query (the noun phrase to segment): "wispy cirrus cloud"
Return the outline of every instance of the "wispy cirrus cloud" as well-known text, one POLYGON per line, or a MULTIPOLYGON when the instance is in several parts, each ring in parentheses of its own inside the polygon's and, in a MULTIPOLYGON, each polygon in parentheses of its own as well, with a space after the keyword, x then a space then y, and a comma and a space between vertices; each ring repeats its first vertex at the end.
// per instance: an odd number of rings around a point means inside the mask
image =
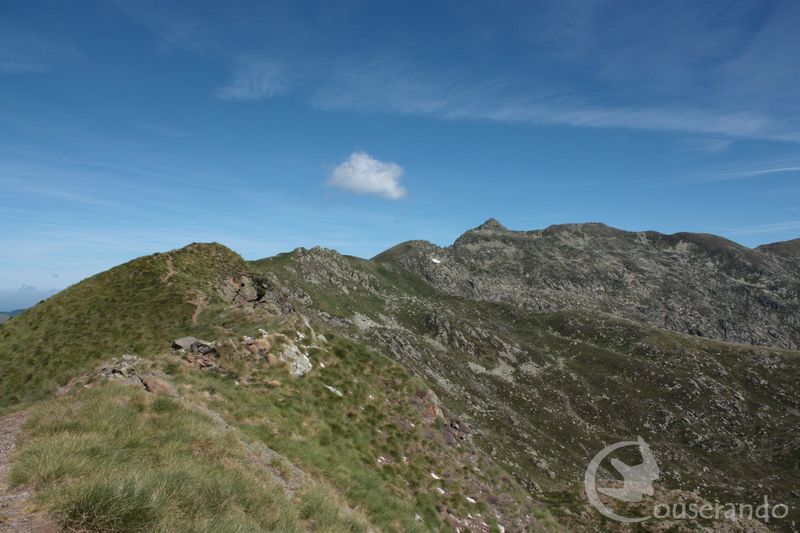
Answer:
POLYGON ((221 88, 217 93, 218 97, 225 100, 255 100, 272 97, 287 91, 295 77, 280 63, 266 59, 247 58, 239 61, 234 73, 233 78, 229 84, 221 88))
POLYGON ((737 228, 727 228, 724 230, 727 234, 736 236, 766 234, 775 234, 783 232, 792 232, 800 230, 800 220, 792 220, 783 222, 759 225, 737 228))
POLYGON ((39 74, 56 70, 69 63, 81 60, 83 56, 79 49, 72 43, 62 37, 53 35, 45 36, 33 31, 13 26, 7 23, 0 22, 0 73, 11 74, 39 74))
POLYGON ((686 146, 693 150, 695 150, 709 154, 714 155, 720 154, 726 152, 734 143, 733 139, 710 138, 697 137, 685 139, 686 146))
MULTIPOLYGON (((658 105, 637 104, 621 105, 599 105, 584 97, 550 88, 544 80, 528 80, 527 87, 506 79, 476 80, 459 73, 424 73, 407 66, 384 62, 367 68, 344 66, 353 69, 335 72, 313 93, 312 104, 323 110, 353 110, 365 112, 388 112, 455 120, 483 120, 496 122, 559 125, 589 128, 615 128, 696 133, 744 138, 759 138, 800 142, 800 129, 795 131, 769 116, 756 111, 703 108, 677 103, 658 105)), ((718 140, 717 147, 727 146, 724 140, 718 140)))
POLYGON ((761 177, 776 176, 795 173, 800 173, 800 166, 790 165, 786 166, 776 166, 754 169, 743 170, 724 172, 704 177, 698 182, 715 182, 734 181, 761 177))
POLYGON ((309 103, 314 107, 323 110, 400 114, 450 120, 472 120, 539 125, 565 125, 583 128, 615 128, 639 130, 680 132, 710 137, 695 138, 696 146, 709 153, 721 153, 734 141, 713 136, 800 142, 800 128, 761 110, 744 106, 698 106, 680 101, 630 103, 624 105, 599 103, 577 91, 549 86, 549 80, 529 77, 524 83, 507 76, 484 79, 458 69, 437 70, 394 57, 377 61, 363 62, 356 58, 342 59, 324 67, 303 69, 303 76, 291 75, 276 61, 244 62, 236 68, 232 81, 217 93, 223 99, 254 100, 272 97, 302 87, 310 90, 309 103))
POLYGON ((753 176, 773 174, 777 174, 793 172, 800 172, 800 166, 787 166, 783 167, 778 167, 761 169, 746 171, 741 174, 748 176, 753 176))
MULTIPOLYGON (((430 47, 401 46, 380 32, 365 48, 362 40, 352 40, 352 29, 364 21, 347 18, 359 10, 342 9, 333 25, 320 29, 308 22, 328 19, 332 14, 329 7, 272 6, 256 24, 240 19, 233 39, 223 39, 212 20, 203 20, 197 12, 155 2, 121 3, 129 13, 168 43, 227 62, 233 75, 217 92, 219 99, 251 101, 285 95, 306 99, 317 109, 413 115, 451 120, 469 120, 688 133, 699 139, 698 147, 711 154, 724 152, 729 145, 725 137, 800 143, 800 103, 793 96, 800 81, 800 73, 791 59, 800 55, 796 32, 800 19, 800 6, 794 2, 717 4, 678 0, 676 4, 638 3, 593 1, 576 4, 543 0, 531 5, 469 6, 448 35, 452 46, 433 53, 430 47), (467 50, 475 53, 456 55, 446 50, 467 50)), ((231 21, 229 14, 209 7, 213 14, 231 21)), ((441 17, 454 16, 445 10, 441 17)))
POLYGON ((198 11, 194 9, 183 9, 174 3, 149 0, 113 0, 113 4, 132 19, 149 30, 159 38, 159 43, 163 48, 184 50, 189 52, 207 54, 212 53, 214 40, 213 33, 207 22, 200 17, 198 11))

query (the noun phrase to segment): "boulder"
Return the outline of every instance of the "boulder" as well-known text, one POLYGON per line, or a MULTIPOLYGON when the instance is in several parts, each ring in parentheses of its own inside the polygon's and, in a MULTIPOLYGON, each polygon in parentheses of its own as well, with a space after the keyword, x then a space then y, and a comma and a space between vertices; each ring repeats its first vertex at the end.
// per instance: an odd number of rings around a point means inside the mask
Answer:
POLYGON ((240 285, 238 293, 238 298, 244 301, 255 301, 259 298, 258 292, 253 281, 249 278, 243 276, 240 281, 240 285))
MULTIPOLYGON (((136 368, 146 366, 145 362, 136 356, 126 354, 118 358, 115 358, 101 366, 98 370, 96 378, 102 381, 112 381, 126 385, 142 387, 149 392, 166 394, 173 397, 177 396, 177 391, 169 376, 160 371, 140 370, 136 368)), ((66 394, 72 386, 71 384, 62 391, 57 391, 57 395, 66 394)), ((90 383, 95 380, 91 378, 90 383)))
POLYGON ((214 356, 218 355, 215 342, 209 342, 200 340, 192 336, 186 336, 174 340, 172 344, 172 349, 180 351, 189 352, 200 355, 209 356, 214 356))
POLYGON ((189 351, 199 342, 197 338, 190 336, 186 336, 177 339, 173 341, 172 345, 173 349, 180 350, 184 350, 189 351))
POLYGON ((228 278, 217 288, 224 299, 232 303, 239 303, 254 302, 259 299, 259 292, 253 280, 246 276, 242 276, 239 278, 228 278))
POLYGON ((172 397, 177 397, 177 391, 175 387, 171 382, 168 376, 160 372, 147 372, 139 376, 142 384, 147 391, 156 394, 165 394, 172 397))
POLYGON ((198 341, 193 348, 195 352, 201 355, 217 355, 217 351, 215 345, 212 343, 207 343, 202 341, 198 341))
POLYGON ((126 354, 118 358, 115 358, 100 367, 97 377, 103 380, 115 381, 130 385, 140 385, 141 383, 137 374, 135 366, 141 361, 137 356, 126 354))
POLYGON ((289 344, 280 355, 280 360, 288 364, 290 373, 292 376, 299 377, 309 372, 313 367, 313 366, 307 354, 303 353, 295 344, 289 344))

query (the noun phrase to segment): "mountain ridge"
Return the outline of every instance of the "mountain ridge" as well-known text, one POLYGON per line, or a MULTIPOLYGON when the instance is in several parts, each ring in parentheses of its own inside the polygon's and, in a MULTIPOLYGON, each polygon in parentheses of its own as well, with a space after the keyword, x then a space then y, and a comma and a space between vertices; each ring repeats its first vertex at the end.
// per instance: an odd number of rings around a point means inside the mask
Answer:
MULTIPOLYGON (((100 387, 94 373, 126 376, 118 361, 136 361, 135 386, 173 392, 214 412, 216 418, 288 457, 294 465, 347 492, 347 507, 365 506, 364 519, 390 530, 500 530, 496 525, 528 524, 531 530, 619 530, 592 510, 581 489, 583 471, 594 452, 613 442, 641 434, 649 443, 664 471, 656 490, 668 502, 691 490, 706 500, 758 502, 763 490, 786 504, 800 504, 793 458, 800 452, 794 430, 800 421, 796 384, 800 376, 800 351, 719 341, 614 314, 614 309, 584 306, 542 311, 513 301, 479 299, 467 283, 454 292, 443 280, 468 281, 487 275, 495 285, 527 279, 519 265, 530 258, 520 246, 549 242, 546 256, 570 270, 554 270, 562 291, 580 289, 586 263, 575 259, 625 255, 632 247, 651 246, 661 254, 663 240, 623 237, 601 224, 579 229, 559 225, 546 235, 516 234, 491 220, 448 249, 423 241, 404 242, 370 261, 314 246, 251 262, 221 244, 197 244, 140 258, 78 283, 0 327, 0 407, 51 405, 64 395, 81 400, 84 386, 100 387), (194 335, 203 353, 168 351, 173 339, 194 335), (284 357, 310 370, 306 376, 289 377, 284 357), (451 278, 424 275, 448 269, 455 262, 451 278), (156 377, 149 388, 137 376, 156 377), (336 468, 336 460, 347 461, 348 469, 336 468), (398 405, 408 406, 401 417, 395 412, 398 405), (431 463, 411 459, 413 452, 431 463)), ((718 272, 741 270, 738 248, 714 249, 720 240, 678 238, 669 241, 669 252, 658 265, 697 266, 691 247, 708 247, 703 260, 716 253, 718 272)), ((688 531, 731 525, 687 522, 688 531)), ((121 401, 128 396, 104 388, 97 394, 121 401)), ((732 531, 767 531, 752 522, 732 531)), ((601 269, 610 263, 596 260, 588 266, 601 269)), ((164 416, 146 409, 147 417, 164 416)))
MULTIPOLYGON (((447 293, 392 259, 392 251, 375 261, 343 256, 331 250, 313 248, 253 262, 256 268, 302 290, 308 298, 299 304, 313 319, 377 347, 430 383, 445 405, 475 429, 476 437, 533 493, 553 502, 577 497, 577 485, 589 458, 583 453, 635 435, 643 435, 655 449, 668 450, 668 463, 683 465, 665 476, 670 487, 700 483, 717 498, 752 499, 750 479, 771 479, 769 487, 789 487, 776 480, 789 472, 767 474, 764 468, 784 464, 796 450, 786 423, 797 416, 799 406, 793 390, 800 360, 798 352, 714 340, 654 327, 594 310, 537 312, 502 301, 494 302, 447 293), (755 470, 728 463, 744 453, 750 454, 755 470), (728 476, 737 468, 744 476, 734 483, 728 476), (770 433, 753 434, 768 426, 770 433), (768 405, 770 410, 762 411, 756 405, 768 405), (770 421, 761 418, 769 411, 770 421)), ((435 268, 445 263, 447 256, 426 253, 423 259, 435 268)), ((429 252, 442 250, 428 242, 414 241, 429 252)), ((557 514, 578 531, 587 524, 569 519, 557 514)), ((577 499, 567 507, 571 513, 582 512, 577 499)), ((615 530, 605 523, 600 530, 615 530)))
POLYGON ((542 311, 587 308, 606 311, 651 325, 702 336, 735 342, 796 348, 800 345, 800 323, 797 318, 800 307, 800 285, 795 274, 800 268, 800 254, 795 253, 799 240, 772 244, 752 249, 715 235, 683 232, 669 235, 656 232, 629 232, 598 223, 553 225, 541 230, 519 231, 509 230, 493 218, 485 223, 464 233, 449 246, 441 247, 426 241, 407 241, 375 256, 373 261, 392 262, 419 275, 435 286, 451 294, 483 300, 501 301, 542 311))

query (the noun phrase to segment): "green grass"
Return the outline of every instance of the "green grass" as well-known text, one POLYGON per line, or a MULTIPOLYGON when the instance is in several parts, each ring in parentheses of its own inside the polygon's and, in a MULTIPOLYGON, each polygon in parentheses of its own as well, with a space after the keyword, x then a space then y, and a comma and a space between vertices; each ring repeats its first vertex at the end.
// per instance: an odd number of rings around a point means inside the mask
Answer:
MULTIPOLYGON (((480 485, 504 499, 508 515, 532 514, 549 530, 557 527, 547 508, 535 504, 517 482, 536 482, 545 489, 544 499, 555 512, 582 512, 575 488, 590 454, 607 443, 642 433, 658 453, 666 449, 684 469, 680 482, 691 487, 705 480, 712 496, 727 497, 727 487, 764 478, 781 498, 796 487, 796 407, 797 353, 730 345, 646 327, 596 313, 531 313, 503 305, 442 295, 420 278, 386 262, 372 262, 320 252, 292 253, 248 264, 220 245, 194 245, 178 251, 139 259, 78 284, 0 327, 0 410, 47 397, 50 391, 105 359, 135 352, 172 376, 184 400, 217 412, 235 429, 221 433, 215 423, 174 401, 110 386, 61 398, 65 405, 38 403, 14 472, 15 480, 35 486, 40 500, 64 525, 76 529, 144 531, 185 527, 197 530, 288 530, 357 530, 366 523, 383 531, 445 531, 444 510, 460 516, 480 512, 491 522, 486 502, 466 503, 480 485), (240 275, 275 280, 275 294, 290 294, 299 286, 313 298, 313 309, 295 308, 313 318, 318 310, 349 319, 359 312, 381 322, 389 315, 405 329, 398 333, 420 350, 421 358, 411 362, 416 373, 444 376, 451 388, 432 380, 426 385, 397 363, 340 335, 369 336, 344 322, 328 344, 310 354, 316 369, 302 378, 293 380, 282 366, 246 357, 234 342, 244 334, 256 336, 259 327, 293 336, 301 320, 226 304, 215 288, 226 278, 240 275), (291 502, 264 476, 256 476, 244 442, 264 443, 285 457, 269 467, 286 478, 297 465, 316 482, 291 502), (474 438, 492 458, 469 446, 451 446, 444 420, 429 420, 418 394, 436 386, 444 405, 481 430, 474 438), (171 339, 188 334, 220 342, 222 372, 199 372, 168 353, 171 339), (501 362, 497 338, 521 347, 512 380, 470 370, 469 361, 491 370, 501 362), (740 466, 731 434, 753 441, 760 456, 740 466), (474 353, 466 353, 431 318, 446 318, 453 328, 469 337, 474 353), (194 299, 202 293, 208 304, 194 323, 194 299), (552 479, 536 463, 541 456, 557 475, 552 479), (708 433, 712 439, 698 447, 698 433, 708 433), (542 371, 526 375, 521 369, 527 363, 542 371), (324 384, 345 392, 341 398, 329 393, 324 384), (770 436, 761 431, 762 415, 770 436), (714 395, 696 393, 716 388, 714 395), (445 479, 433 481, 430 471, 445 479)), ((679 486, 665 468, 664 483, 679 486)))
MULTIPOLYGON (((511 515, 548 512, 534 506, 527 494, 474 447, 452 447, 445 442, 441 420, 429 420, 428 405, 418 399, 428 388, 398 364, 360 344, 328 332, 328 343, 310 352, 316 368, 302 379, 291 378, 283 366, 255 360, 226 345, 220 356, 223 372, 201 372, 172 355, 149 355, 140 370, 160 369, 171 375, 183 400, 151 395, 135 388, 107 384, 90 389, 77 388, 65 397, 35 402, 12 473, 13 483, 31 485, 38 501, 67 530, 109 531, 360 531, 369 526, 386 532, 450 531, 440 512, 444 508, 460 516, 487 511, 486 503, 468 504, 465 495, 476 495, 476 486, 490 486, 507 499, 503 509, 511 515), (264 444, 284 457, 268 466, 272 475, 288 480, 297 466, 313 481, 289 500, 280 486, 258 470, 245 443, 264 444), (232 428, 226 431, 202 412, 217 412, 232 428), (341 398, 324 388, 326 384, 345 392, 341 398), (435 481, 429 472, 437 472, 445 480, 435 481), (434 492, 437 485, 446 489, 446 496, 434 492), (390 464, 380 464, 378 457, 387 458, 390 464)), ((254 334, 259 324, 239 323, 245 333, 254 334)))
POLYGON ((37 500, 65 530, 117 532, 172 531, 252 532, 261 531, 366 531, 370 525, 356 512, 344 513, 345 506, 330 487, 314 483, 296 492, 291 501, 280 486, 252 458, 239 433, 220 426, 205 416, 189 410, 175 400, 153 396, 134 388, 107 384, 95 389, 82 391, 69 397, 69 401, 51 401, 38 404, 24 429, 23 440, 11 473, 11 484, 29 484, 36 490, 37 500))
MULTIPOLYGON (((658 451, 671 454, 672 462, 683 466, 679 475, 667 470, 661 481, 669 488, 705 486, 705 494, 721 498, 742 498, 736 491, 758 478, 787 501, 796 501, 797 468, 790 458, 799 451, 791 429, 797 422, 797 396, 794 392, 800 370, 798 352, 730 344, 649 327, 601 313, 580 312, 534 313, 500 304, 459 298, 440 293, 423 280, 392 264, 393 256, 404 252, 405 244, 370 261, 344 257, 334 269, 328 255, 310 259, 291 254, 252 263, 255 269, 273 273, 290 285, 302 287, 314 300, 314 307, 346 319, 358 312, 383 323, 382 315, 394 318, 406 329, 399 333, 422 353, 411 364, 421 376, 431 371, 449 380, 450 388, 430 382, 451 412, 465 414, 483 431, 475 439, 522 483, 534 482, 552 494, 577 493, 579 480, 592 451, 639 433, 658 451), (473 373, 467 363, 477 363, 489 370, 500 364, 498 345, 487 338, 486 331, 523 350, 514 365, 513 384, 493 375, 473 373), (430 316, 446 317, 452 328, 468 336, 474 351, 468 353, 431 325, 430 316), (328 280, 349 265, 357 273, 349 278, 367 280, 366 286, 344 280, 349 292, 340 291, 340 280, 328 280), (557 475, 552 479, 537 465, 540 456, 557 475), (519 367, 534 365, 542 370, 538 376, 521 372, 519 367), (750 452, 743 451, 742 439, 755 443, 750 452), (430 348, 430 337, 437 337, 443 347, 430 348), (746 464, 741 464, 741 453, 753 455, 746 464)), ((583 504, 559 498, 555 505, 579 513, 583 504)), ((370 338, 370 334, 344 324, 340 332, 370 338)))
POLYGON ((428 389, 398 364, 358 344, 329 333, 330 346, 311 355, 317 369, 301 379, 290 379, 283 368, 264 364, 250 365, 246 385, 238 385, 227 375, 186 371, 176 374, 176 381, 183 384, 193 401, 206 403, 238 428, 277 451, 318 478, 327 480, 340 491, 352 507, 362 510, 372 523, 386 531, 440 531, 450 529, 441 519, 437 506, 446 506, 463 516, 477 510, 464 499, 478 481, 475 469, 483 470, 488 482, 507 495, 514 505, 522 506, 526 498, 524 491, 496 470, 489 470, 473 450, 448 446, 434 420, 425 420, 426 407, 417 402, 417 393, 428 389), (345 394, 340 398, 330 393, 322 384, 334 386, 345 394), (442 483, 432 479, 429 472, 437 472, 446 479, 442 483), (435 488, 441 485, 448 491, 447 497, 436 494, 435 488), (379 465, 379 456, 389 460, 390 464, 379 465), (423 519, 422 524, 414 518, 418 513, 423 519), (326 368, 318 367, 321 360, 326 368))
POLYGON ((214 288, 226 275, 246 271, 247 267, 240 257, 220 244, 193 245, 177 251, 140 258, 87 279, 50 298, 0 326, 0 408, 44 397, 77 374, 90 368, 99 361, 127 353, 158 353, 169 349, 172 338, 190 334, 200 337, 214 337, 221 327, 240 322, 221 307, 214 288), (194 300, 201 292, 208 300, 208 308, 200 313, 198 323, 193 323, 194 300), (176 273, 168 277, 168 263, 171 259, 176 273))

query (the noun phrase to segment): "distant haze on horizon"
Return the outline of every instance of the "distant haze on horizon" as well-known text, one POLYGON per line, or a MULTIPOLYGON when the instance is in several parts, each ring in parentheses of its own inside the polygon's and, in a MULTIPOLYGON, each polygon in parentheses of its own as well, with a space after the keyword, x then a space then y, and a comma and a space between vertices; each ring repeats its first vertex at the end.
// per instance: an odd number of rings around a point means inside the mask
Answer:
POLYGON ((800 38, 800 2, 785 0, 639 2, 635 1, 429 2, 184 1, 162 0, 83 2, 9 0, 0 8, 0 256, 0 311, 25 307, 86 277, 136 257, 197 242, 219 241, 250 260, 316 244, 368 258, 404 240, 423 239, 444 245, 492 216, 513 230, 537 229, 564 222, 598 221, 620 229, 714 233, 751 247, 800 237, 800 38))
POLYGON ((26 309, 47 298, 56 293, 56 291, 28 291, 0 290, 0 312, 9 312, 21 309, 26 309))

